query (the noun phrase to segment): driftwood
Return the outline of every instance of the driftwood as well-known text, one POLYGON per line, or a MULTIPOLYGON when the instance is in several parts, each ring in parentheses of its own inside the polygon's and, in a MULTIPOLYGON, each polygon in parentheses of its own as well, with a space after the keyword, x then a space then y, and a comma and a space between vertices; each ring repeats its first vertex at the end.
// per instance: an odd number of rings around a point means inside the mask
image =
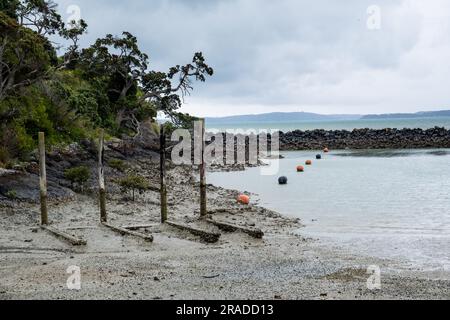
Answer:
POLYGON ((114 226, 110 224, 106 223, 102 223, 102 225, 122 235, 129 235, 141 238, 149 242, 153 242, 153 236, 151 235, 146 234, 133 231, 127 229, 122 227, 114 226))
POLYGON ((96 229, 99 227, 97 226, 73 226, 69 227, 66 227, 65 230, 81 230, 92 229, 96 229))
POLYGON ((19 172, 14 170, 9 170, 1 168, 0 169, 0 177, 9 176, 11 176, 19 174, 19 172))
POLYGON ((252 237, 259 239, 263 238, 264 234, 260 229, 256 228, 250 228, 239 226, 225 222, 220 222, 215 220, 209 219, 206 221, 216 226, 220 229, 227 232, 234 232, 239 231, 247 234, 252 237))
POLYGON ((184 231, 187 231, 194 235, 198 236, 204 241, 210 243, 214 243, 218 241, 221 235, 220 233, 211 232, 209 231, 203 230, 189 226, 171 221, 166 221, 166 224, 184 231))
POLYGON ((86 241, 73 235, 71 235, 63 231, 57 229, 53 227, 45 225, 42 225, 41 228, 49 232, 57 237, 62 239, 66 241, 75 246, 87 245, 86 244, 88 243, 86 241))
POLYGON ((143 225, 138 225, 122 226, 122 228, 129 230, 135 231, 141 229, 151 228, 157 226, 159 226, 159 224, 145 224, 143 225))

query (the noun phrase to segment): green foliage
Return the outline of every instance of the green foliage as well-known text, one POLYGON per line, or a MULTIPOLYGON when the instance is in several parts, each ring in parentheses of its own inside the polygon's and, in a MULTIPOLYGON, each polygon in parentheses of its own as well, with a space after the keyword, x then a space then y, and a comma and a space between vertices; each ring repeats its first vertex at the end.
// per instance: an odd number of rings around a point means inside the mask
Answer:
POLYGON ((46 141, 48 145, 52 145, 62 143, 68 143, 90 137, 94 131, 88 120, 75 114, 67 105, 54 97, 50 89, 42 86, 35 85, 23 90, 22 95, 8 98, 0 102, 0 149, 4 149, 8 151, 10 157, 23 159, 25 160, 30 152, 37 147, 37 140, 38 132, 44 132, 46 135, 46 141))
POLYGON ((171 115, 172 120, 176 128, 193 128, 194 122, 200 119, 197 117, 192 116, 186 113, 176 113, 171 115))
POLYGON ((7 198, 12 200, 17 199, 17 193, 16 191, 12 189, 12 190, 7 191, 5 195, 7 198))
POLYGON ((138 175, 132 174, 131 174, 118 180, 118 183, 121 188, 123 192, 127 192, 131 191, 132 193, 132 199, 134 202, 135 198, 135 191, 137 191, 141 194, 150 188, 150 185, 148 181, 143 177, 138 175))
POLYGON ((0 48, 1 75, 2 81, 0 87, 0 100, 17 92, 18 89, 28 86, 43 78, 51 65, 57 60, 55 50, 51 45, 49 40, 30 29, 20 26, 12 19, 0 11, 0 42, 2 45, 0 48))
POLYGON ((18 8, 19 2, 18 0, 0 0, 0 10, 10 17, 10 18, 15 19, 17 18, 17 14, 16 12, 18 8))
POLYGON ((88 167, 82 166, 78 166, 80 167, 69 168, 71 169, 66 169, 64 173, 64 177, 71 182, 72 186, 76 185, 82 190, 84 187, 85 183, 89 180, 90 176, 90 172, 88 167))
POLYGON ((73 142, 92 137, 97 128, 107 128, 110 135, 117 136, 127 135, 132 136, 142 133, 141 125, 155 119, 158 111, 162 111, 172 118, 171 129, 178 127, 191 127, 193 118, 186 114, 178 113, 184 96, 191 93, 193 81, 205 82, 208 76, 213 76, 213 69, 207 65, 201 52, 196 52, 190 64, 173 66, 168 72, 148 70, 149 56, 140 49, 136 36, 124 31, 120 36, 108 35, 95 41, 90 47, 83 49, 78 46, 80 38, 87 30, 87 24, 82 20, 65 24, 58 13, 56 4, 50 0, 0 0, 0 105, 0 162, 5 163, 16 159, 25 160, 37 146, 37 134, 41 131, 45 133, 48 146, 73 142), (71 44, 59 58, 54 44, 58 36, 71 44))
POLYGON ((108 163, 108 164, 110 167, 115 169, 123 173, 127 170, 129 169, 129 165, 124 161, 119 159, 111 159, 108 163))

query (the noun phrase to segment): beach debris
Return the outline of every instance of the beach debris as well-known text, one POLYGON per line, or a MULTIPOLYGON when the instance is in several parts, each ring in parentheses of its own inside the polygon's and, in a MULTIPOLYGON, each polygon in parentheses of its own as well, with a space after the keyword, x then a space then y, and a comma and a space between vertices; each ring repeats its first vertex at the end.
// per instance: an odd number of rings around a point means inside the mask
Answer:
POLYGON ((166 224, 180 230, 186 231, 196 236, 198 236, 204 241, 208 243, 214 243, 218 241, 221 235, 220 233, 212 232, 204 230, 194 227, 172 221, 166 221, 166 224))
POLYGON ((288 181, 288 178, 284 176, 280 177, 279 177, 278 181, 280 185, 286 185, 288 181))
POLYGON ((211 219, 207 219, 207 222, 213 224, 219 228, 219 229, 224 231, 227 232, 234 232, 239 231, 245 233, 254 238, 261 239, 263 238, 264 234, 260 229, 253 227, 246 227, 240 226, 226 222, 222 221, 219 221, 211 219))
POLYGON ((212 279, 216 278, 220 276, 220 274, 215 274, 217 275, 206 275, 202 276, 203 278, 208 279, 212 279))
POLYGON ((246 195, 239 195, 237 201, 242 204, 247 205, 250 203, 250 197, 246 195))
POLYGON ((302 166, 297 166, 297 172, 304 172, 304 167, 302 166))
POLYGON ((108 223, 104 222, 101 223, 101 224, 106 227, 122 235, 128 235, 138 237, 143 239, 148 242, 153 242, 153 236, 149 234, 146 234, 129 230, 122 227, 112 225, 108 223))
POLYGON ((328 153, 329 151, 329 150, 326 146, 323 151, 324 153, 328 153))
POLYGON ((41 228, 58 237, 73 245, 74 246, 83 246, 87 244, 85 240, 74 235, 69 234, 64 231, 56 229, 56 228, 46 225, 42 225, 41 228))

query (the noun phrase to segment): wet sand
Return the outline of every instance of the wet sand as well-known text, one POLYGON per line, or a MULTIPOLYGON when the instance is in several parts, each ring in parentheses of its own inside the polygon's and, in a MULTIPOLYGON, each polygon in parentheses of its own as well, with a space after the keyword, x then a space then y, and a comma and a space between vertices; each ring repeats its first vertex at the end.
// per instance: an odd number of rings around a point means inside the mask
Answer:
MULTIPOLYGON (((138 196, 135 202, 124 199, 117 186, 108 181, 108 209, 111 224, 120 225, 152 224, 149 228, 140 230, 154 235, 154 242, 150 243, 132 236, 122 236, 100 225, 98 207, 94 191, 62 201, 53 201, 49 207, 49 216, 54 226, 84 238, 89 243, 84 247, 73 247, 38 228, 39 208, 38 204, 17 203, 9 207, 0 207, 0 227, 2 231, 0 238, 0 299, 450 299, 450 274, 410 270, 400 263, 363 256, 357 256, 336 248, 328 247, 313 239, 306 239, 301 236, 301 221, 290 219, 256 205, 242 206, 236 203, 237 192, 208 185, 208 206, 213 218, 244 226, 261 228, 265 234, 264 239, 255 239, 239 232, 223 233, 218 243, 212 244, 204 243, 197 237, 169 226, 159 224, 159 193, 154 190, 138 196), (376 264, 381 268, 381 290, 367 289, 367 267, 376 264), (81 270, 81 290, 69 290, 65 284, 69 275, 65 272, 69 266, 79 266, 81 270)), ((198 220, 199 213, 198 188, 191 170, 185 167, 176 167, 169 170, 168 188, 169 192, 169 219, 220 232, 214 226, 198 220)), ((157 187, 157 163, 137 159, 134 165, 157 187)))

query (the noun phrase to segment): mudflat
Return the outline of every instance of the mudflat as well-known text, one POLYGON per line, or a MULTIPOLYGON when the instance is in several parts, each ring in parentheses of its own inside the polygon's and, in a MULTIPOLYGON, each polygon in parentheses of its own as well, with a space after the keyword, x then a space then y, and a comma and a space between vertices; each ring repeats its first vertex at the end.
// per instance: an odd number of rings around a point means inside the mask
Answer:
MULTIPOLYGON (((450 299, 450 273, 413 270, 406 264, 351 254, 339 248, 325 246, 316 239, 305 239, 301 234, 301 221, 292 219, 253 204, 247 206, 238 204, 236 200, 239 192, 207 185, 209 218, 248 228, 260 228, 264 233, 263 239, 256 239, 242 232, 224 232, 206 221, 199 220, 199 189, 191 167, 171 167, 168 171, 169 219, 204 230, 221 233, 217 243, 207 243, 191 233, 160 223, 159 194, 155 188, 136 197, 135 201, 126 198, 112 181, 107 182, 109 223, 118 226, 136 226, 138 232, 154 235, 154 242, 148 242, 138 237, 116 233, 100 224, 96 191, 76 194, 65 200, 53 200, 49 207, 49 217, 53 226, 88 241, 86 246, 72 246, 38 227, 40 213, 38 204, 21 202, 3 203, 0 209, 0 226, 2 230, 0 238, 0 299, 450 299), (66 284, 70 275, 67 271, 72 265, 80 268, 81 290, 70 290, 66 284), (381 288, 372 290, 366 285, 371 275, 366 269, 373 265, 379 266, 381 273, 381 288)), ((134 163, 135 168, 156 185, 158 164, 140 159, 134 163)))

